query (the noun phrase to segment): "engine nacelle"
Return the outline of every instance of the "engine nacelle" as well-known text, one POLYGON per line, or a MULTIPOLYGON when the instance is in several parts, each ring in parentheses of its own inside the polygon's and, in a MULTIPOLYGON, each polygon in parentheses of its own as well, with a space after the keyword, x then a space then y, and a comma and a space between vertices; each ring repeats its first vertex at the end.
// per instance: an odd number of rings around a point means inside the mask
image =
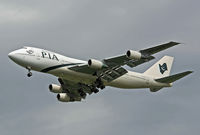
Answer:
POLYGON ((100 61, 94 59, 90 59, 89 61, 88 59, 88 65, 90 68, 97 69, 102 69, 104 67, 104 63, 100 61))
POLYGON ((50 84, 49 86, 49 90, 54 93, 62 93, 62 91, 63 91, 61 86, 59 85, 54 84, 50 84))
POLYGON ((71 100, 70 101, 70 96, 69 96, 65 93, 61 93, 57 94, 57 99, 62 102, 70 102, 71 100))
POLYGON ((140 60, 142 58, 142 54, 140 52, 132 50, 128 50, 126 54, 126 56, 130 59, 136 60, 140 60))

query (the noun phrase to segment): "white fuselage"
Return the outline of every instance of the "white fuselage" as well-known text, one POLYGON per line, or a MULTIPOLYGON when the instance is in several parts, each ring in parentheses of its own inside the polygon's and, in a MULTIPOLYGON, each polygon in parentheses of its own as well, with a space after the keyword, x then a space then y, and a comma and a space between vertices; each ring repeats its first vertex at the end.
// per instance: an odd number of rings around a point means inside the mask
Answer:
MULTIPOLYGON (((16 63, 26 68, 30 67, 32 71, 33 70, 37 71, 51 74, 55 76, 63 78, 67 80, 79 83, 89 84, 93 83, 96 79, 96 77, 92 75, 73 71, 68 68, 79 64, 87 64, 87 61, 84 61, 71 58, 49 51, 37 48, 29 47, 23 47, 25 48, 14 51, 9 54, 9 57, 16 63)), ((128 71, 129 72, 120 77, 108 83, 105 80, 104 85, 109 86, 111 86, 119 88, 125 88, 129 89, 136 88, 145 88, 166 87, 170 87, 171 85, 169 84, 156 82, 153 77, 142 74, 144 73, 139 73, 128 71)))

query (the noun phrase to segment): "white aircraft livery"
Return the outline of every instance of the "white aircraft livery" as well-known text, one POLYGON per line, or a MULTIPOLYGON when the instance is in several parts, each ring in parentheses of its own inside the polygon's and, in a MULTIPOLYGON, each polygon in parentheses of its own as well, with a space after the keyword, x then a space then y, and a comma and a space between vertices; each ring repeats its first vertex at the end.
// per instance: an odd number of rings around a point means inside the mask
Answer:
POLYGON ((173 82, 180 79, 189 74, 193 71, 188 71, 174 75, 170 75, 170 73, 174 58, 170 56, 165 56, 155 64, 143 73, 138 73, 126 70, 123 66, 126 65, 132 68, 155 59, 154 54, 174 46, 179 45, 179 43, 175 42, 169 42, 158 46, 138 51, 130 50, 127 51, 126 54, 108 58, 101 60, 89 59, 88 61, 84 61, 72 58, 66 57, 62 55, 49 51, 42 49, 31 47, 24 47, 20 49, 14 51, 8 54, 9 58, 16 63, 21 66, 28 70, 27 76, 29 77, 33 76, 31 70, 37 71, 54 75, 54 76, 58 77, 59 85, 55 84, 49 84, 49 90, 54 93, 57 93, 57 100, 64 102, 69 102, 80 101, 86 98, 87 94, 91 95, 90 94, 99 92, 99 89, 103 89, 107 86, 128 89, 149 88, 151 92, 156 92, 165 87, 171 87, 173 82))

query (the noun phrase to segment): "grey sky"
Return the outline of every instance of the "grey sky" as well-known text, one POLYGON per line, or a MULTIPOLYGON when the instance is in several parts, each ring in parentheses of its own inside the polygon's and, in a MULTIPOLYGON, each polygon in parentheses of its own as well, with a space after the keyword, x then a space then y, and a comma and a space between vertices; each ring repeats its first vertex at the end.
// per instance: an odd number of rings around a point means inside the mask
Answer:
POLYGON ((73 135, 80 134, 94 135, 111 134, 119 135, 123 134, 130 135, 137 134, 141 135, 145 134, 154 135, 186 135, 190 134, 197 135, 200 131, 200 104, 200 94, 198 82, 200 78, 199 47, 200 24, 199 9, 200 2, 196 0, 132 0, 125 0, 121 1, 113 0, 28 0, 0 0, 0 59, 1 63, 0 70, 1 75, 0 78, 1 89, 0 96, 0 130, 2 135, 6 135, 15 134, 19 135, 36 134, 69 134, 73 135), (157 93, 150 93, 148 89, 140 90, 127 90, 111 88, 109 87, 95 95, 88 96, 86 100, 80 103, 61 103, 56 100, 56 95, 49 92, 47 87, 51 83, 57 83, 57 79, 53 76, 35 72, 33 78, 26 78, 27 71, 13 63, 8 59, 7 54, 11 51, 24 46, 33 46, 48 49, 69 56, 86 60, 90 58, 100 59, 124 53, 129 49, 141 49, 167 42, 173 40, 184 44, 173 48, 156 55, 157 59, 151 62, 130 70, 143 72, 160 58, 165 55, 170 55, 175 57, 175 62, 171 73, 181 72, 187 70, 195 70, 193 74, 174 84, 174 88, 164 89, 157 93))

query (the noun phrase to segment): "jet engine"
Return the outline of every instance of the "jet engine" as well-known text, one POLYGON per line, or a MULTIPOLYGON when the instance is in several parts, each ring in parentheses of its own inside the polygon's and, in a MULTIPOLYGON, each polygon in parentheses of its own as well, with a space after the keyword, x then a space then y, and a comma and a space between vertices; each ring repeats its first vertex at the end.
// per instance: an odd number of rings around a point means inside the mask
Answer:
POLYGON ((54 93, 62 93, 62 87, 59 85, 54 84, 50 84, 49 86, 49 90, 54 93))
POLYGON ((88 65, 90 68, 97 69, 102 69, 104 66, 103 62, 93 59, 89 59, 91 60, 88 60, 88 65))
POLYGON ((126 54, 126 56, 130 59, 136 60, 140 60, 142 58, 142 54, 140 52, 132 50, 128 50, 126 54))
POLYGON ((70 102, 71 100, 70 101, 70 96, 69 96, 65 93, 61 93, 57 94, 57 99, 62 102, 70 102))

